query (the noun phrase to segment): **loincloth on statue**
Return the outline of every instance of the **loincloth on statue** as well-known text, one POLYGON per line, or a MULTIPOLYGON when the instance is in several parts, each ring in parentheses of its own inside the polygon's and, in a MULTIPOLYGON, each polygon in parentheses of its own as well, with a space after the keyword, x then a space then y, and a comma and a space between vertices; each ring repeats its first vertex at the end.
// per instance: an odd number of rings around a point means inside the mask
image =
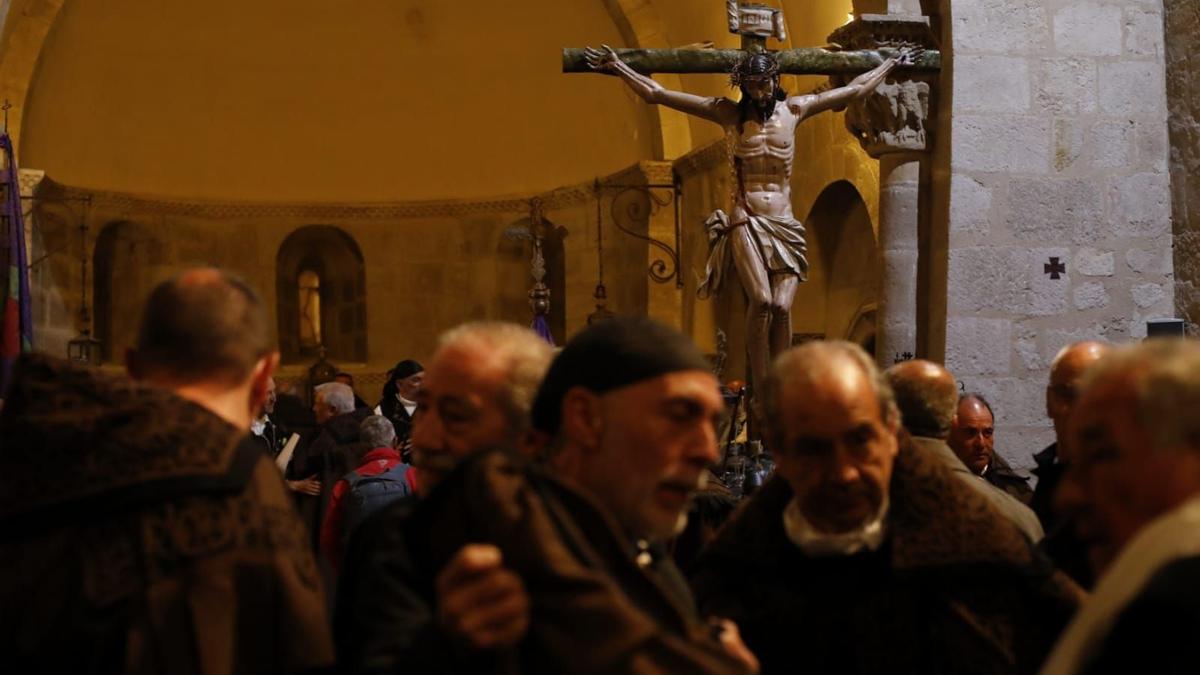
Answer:
POLYGON ((747 222, 734 225, 723 210, 718 209, 711 214, 705 223, 709 244, 709 254, 706 266, 706 276, 697 293, 699 297, 706 298, 720 291, 733 263, 733 250, 729 235, 735 227, 745 227, 759 254, 760 261, 764 264, 768 275, 781 274, 796 274, 802 282, 807 279, 808 265, 806 254, 807 249, 803 224, 793 218, 781 218, 751 214, 747 222))

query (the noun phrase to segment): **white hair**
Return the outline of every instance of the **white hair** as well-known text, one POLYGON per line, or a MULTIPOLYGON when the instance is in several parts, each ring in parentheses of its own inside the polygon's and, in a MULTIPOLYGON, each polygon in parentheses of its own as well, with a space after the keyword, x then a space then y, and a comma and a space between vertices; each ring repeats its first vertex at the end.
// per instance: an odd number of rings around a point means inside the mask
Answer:
POLYGON ((359 426, 359 433, 360 441, 368 448, 391 447, 396 437, 394 425, 390 420, 381 415, 371 415, 362 420, 359 426))
POLYGON ((355 410, 354 395, 352 388, 342 383, 336 382, 327 382, 314 387, 314 393, 323 397, 324 402, 330 409, 339 414, 351 413, 355 410))
POLYGON ((763 387, 764 415, 771 432, 778 443, 779 421, 786 413, 779 408, 782 390, 793 382, 813 382, 822 374, 827 372, 839 361, 848 362, 858 367, 872 385, 879 408, 881 420, 886 424, 890 422, 902 422, 892 386, 880 371, 872 358, 858 345, 847 341, 837 340, 830 341, 818 340, 793 347, 784 352, 773 362, 763 387))
POLYGON ((509 419, 510 429, 515 435, 525 432, 531 424, 530 413, 535 395, 554 355, 553 347, 529 328, 514 323, 500 322, 472 322, 460 325, 445 332, 439 336, 434 358, 444 350, 473 343, 484 345, 492 356, 502 361, 505 375, 503 384, 499 393, 500 401, 509 419))

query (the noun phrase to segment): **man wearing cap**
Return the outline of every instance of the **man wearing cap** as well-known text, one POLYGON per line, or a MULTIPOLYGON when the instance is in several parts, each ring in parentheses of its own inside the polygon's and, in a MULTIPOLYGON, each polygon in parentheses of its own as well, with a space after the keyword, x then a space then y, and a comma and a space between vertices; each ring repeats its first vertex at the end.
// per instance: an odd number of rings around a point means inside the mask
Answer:
MULTIPOLYGON (((700 620, 684 581, 658 545, 684 527, 690 497, 702 485, 708 465, 716 460, 715 420, 724 411, 716 380, 694 345, 676 331, 645 319, 623 318, 591 326, 569 343, 551 366, 533 403, 533 429, 551 439, 544 448, 544 465, 511 452, 493 451, 471 455, 419 504, 401 528, 407 544, 402 553, 394 551, 391 568, 411 588, 434 604, 435 627, 396 623, 399 630, 422 631, 425 646, 451 635, 475 636, 451 658, 460 673, 509 668, 519 672, 746 673, 758 668, 731 623, 708 626, 700 620), (514 581, 510 579, 490 587, 477 584, 479 569, 492 570, 498 565, 515 576, 524 597, 509 596, 502 604, 491 599, 514 581), (441 570, 435 580, 421 579, 421 569, 441 570), (476 584, 471 597, 455 592, 465 584, 476 584), (524 606, 524 621, 513 618, 511 608, 524 606), (523 629, 514 635, 507 629, 514 624, 523 629), (494 622, 491 632, 476 628, 494 622)), ((425 412, 420 412, 414 437, 419 466, 425 412)))
POLYGON ((382 399, 373 410, 373 414, 384 416, 392 422, 395 429, 398 447, 404 448, 405 461, 409 461, 407 449, 407 443, 411 435, 412 417, 417 406, 417 395, 420 390, 424 376, 424 367, 414 359, 405 359, 396 364, 387 374, 388 379, 383 388, 382 399))

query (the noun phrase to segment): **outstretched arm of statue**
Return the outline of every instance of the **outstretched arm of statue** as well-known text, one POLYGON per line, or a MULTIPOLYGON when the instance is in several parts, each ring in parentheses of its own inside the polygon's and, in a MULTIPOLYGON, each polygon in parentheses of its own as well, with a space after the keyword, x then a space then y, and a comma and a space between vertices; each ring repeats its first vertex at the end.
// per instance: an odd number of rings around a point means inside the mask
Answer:
POLYGON ((709 98, 667 89, 653 79, 634 70, 620 59, 619 55, 609 46, 603 45, 600 49, 588 48, 584 51, 591 69, 618 76, 640 97, 648 103, 659 104, 723 125, 737 123, 737 106, 727 99, 719 98, 709 98))
POLYGON ((792 97, 788 103, 795 113, 806 118, 829 109, 840 110, 854 100, 869 96, 897 66, 912 64, 921 51, 904 48, 897 56, 887 59, 879 66, 860 75, 844 86, 817 94, 792 97))

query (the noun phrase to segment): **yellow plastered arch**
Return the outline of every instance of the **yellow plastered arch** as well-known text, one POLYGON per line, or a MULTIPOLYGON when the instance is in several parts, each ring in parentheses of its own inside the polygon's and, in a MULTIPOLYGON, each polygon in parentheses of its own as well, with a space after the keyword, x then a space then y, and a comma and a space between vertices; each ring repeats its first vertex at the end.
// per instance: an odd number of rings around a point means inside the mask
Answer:
MULTIPOLYGON (((630 48, 671 48, 663 22, 652 0, 603 0, 618 29, 630 48)), ((692 139, 689 120, 685 114, 662 106, 651 106, 651 118, 657 131, 654 144, 656 159, 673 160, 692 150, 692 139)), ((654 78, 669 89, 682 90, 682 85, 679 76, 674 74, 658 74, 654 78)))
POLYGON ((9 129, 18 158, 22 118, 29 89, 46 39, 63 5, 66 0, 11 0, 7 13, 3 18, 3 28, 0 32, 0 99, 7 99, 13 107, 8 111, 9 129))
MULTIPOLYGON (((0 97, 10 101, 9 128, 15 147, 19 148, 22 114, 31 84, 45 41, 66 0, 11 0, 0 33, 0 97)), ((671 48, 662 20, 651 0, 601 0, 630 48, 671 48)), ((657 132, 653 143, 657 159, 674 159, 693 149, 689 124, 685 114, 653 105, 650 112, 657 132)), ((679 75, 661 74, 656 77, 668 88, 681 89, 679 75)))

